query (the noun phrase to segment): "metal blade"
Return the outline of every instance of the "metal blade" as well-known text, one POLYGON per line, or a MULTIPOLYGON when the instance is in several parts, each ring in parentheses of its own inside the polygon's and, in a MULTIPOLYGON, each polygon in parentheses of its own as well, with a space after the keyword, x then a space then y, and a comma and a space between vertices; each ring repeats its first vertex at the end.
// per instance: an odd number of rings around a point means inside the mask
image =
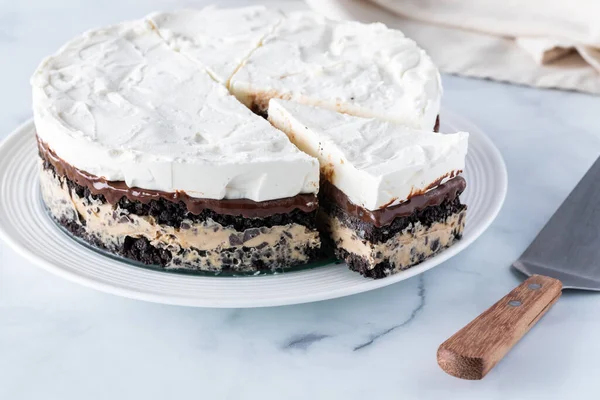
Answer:
POLYGON ((600 291, 600 157, 593 165, 520 258, 513 263, 513 267, 527 275, 538 274, 549 276, 561 280, 564 288, 592 290, 600 291))

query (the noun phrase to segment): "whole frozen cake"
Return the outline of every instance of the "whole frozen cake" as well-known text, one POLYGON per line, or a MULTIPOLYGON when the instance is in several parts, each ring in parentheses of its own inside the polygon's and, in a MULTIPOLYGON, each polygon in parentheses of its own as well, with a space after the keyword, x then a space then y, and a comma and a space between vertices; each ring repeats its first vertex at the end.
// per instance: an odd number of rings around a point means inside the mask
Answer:
POLYGON ((383 25, 336 21, 308 12, 286 14, 260 6, 229 9, 215 8, 152 13, 144 18, 86 32, 75 38, 42 62, 32 77, 33 107, 39 149, 42 197, 51 216, 67 230, 91 244, 133 260, 171 270, 241 272, 281 271, 322 258, 322 239, 336 243, 336 255, 367 276, 380 277, 404 268, 448 246, 461 235, 465 208, 457 198, 465 183, 458 175, 464 165, 466 134, 437 135, 441 86, 439 74, 429 57, 411 40, 383 25), (428 252, 421 252, 406 262, 380 250, 389 241, 428 240, 450 231, 428 252))

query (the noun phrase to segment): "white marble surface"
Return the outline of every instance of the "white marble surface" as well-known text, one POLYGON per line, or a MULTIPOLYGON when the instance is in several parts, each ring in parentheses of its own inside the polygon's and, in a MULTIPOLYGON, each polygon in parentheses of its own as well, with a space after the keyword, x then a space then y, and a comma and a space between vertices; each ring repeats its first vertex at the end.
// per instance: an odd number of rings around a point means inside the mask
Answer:
MULTIPOLYGON (((123 299, 81 287, 40 270, 0 243, 0 399, 142 399, 188 398, 219 399, 448 399, 527 399, 598 398, 600 365, 600 294, 566 293, 552 310, 482 382, 460 381, 439 370, 435 358, 438 345, 520 282, 508 267, 519 255, 600 153, 600 99, 585 95, 532 89, 445 76, 445 105, 473 121, 489 134, 503 153, 509 170, 509 190, 506 203, 495 223, 474 245, 447 263, 416 278, 377 291, 333 301, 268 309, 230 310, 179 308, 123 299)), ((191 6, 206 2, 157 0, 148 1, 0 0, 0 138, 31 116, 28 78, 39 60, 82 29, 143 15, 151 10, 191 6)), ((301 2, 286 2, 297 8, 301 2)), ((244 2, 221 1, 224 5, 244 2)))

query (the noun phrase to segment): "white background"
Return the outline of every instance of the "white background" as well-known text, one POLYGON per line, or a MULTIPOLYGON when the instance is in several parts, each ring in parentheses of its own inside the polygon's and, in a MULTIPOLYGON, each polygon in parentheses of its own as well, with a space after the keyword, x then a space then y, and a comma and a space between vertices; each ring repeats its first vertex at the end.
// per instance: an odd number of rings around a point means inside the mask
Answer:
MULTIPOLYGON (((267 399, 522 399, 599 398, 600 294, 567 293, 514 350, 481 382, 460 381, 440 371, 434 358, 439 344, 519 283, 519 277, 508 269, 600 153, 600 99, 581 94, 539 90, 483 81, 444 76, 444 105, 471 120, 489 134, 504 155, 510 175, 507 202, 495 223, 474 245, 444 265, 415 278, 369 293, 320 303, 267 309, 241 310, 192 309, 146 303, 103 294, 54 277, 23 260, 7 247, 0 243, 0 399, 267 399)), ((31 116, 28 78, 41 58, 84 29, 142 16, 153 10, 208 5, 208 1, 128 0, 79 1, 75 0, 0 0, 0 138, 31 116)), ((285 1, 285 7, 303 8, 301 1, 285 1)), ((221 5, 251 3, 242 1, 220 1, 221 5)))

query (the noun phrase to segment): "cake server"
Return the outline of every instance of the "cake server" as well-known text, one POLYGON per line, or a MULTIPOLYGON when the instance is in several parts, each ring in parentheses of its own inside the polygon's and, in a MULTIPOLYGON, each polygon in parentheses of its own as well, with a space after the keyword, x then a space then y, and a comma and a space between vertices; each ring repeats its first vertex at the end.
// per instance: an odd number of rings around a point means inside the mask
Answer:
POLYGON ((586 174, 519 259, 513 263, 513 267, 530 277, 519 286, 443 343, 438 349, 437 360, 442 369, 453 376, 465 379, 482 379, 550 308, 559 298, 563 289, 575 289, 600 291, 600 157, 586 174))

